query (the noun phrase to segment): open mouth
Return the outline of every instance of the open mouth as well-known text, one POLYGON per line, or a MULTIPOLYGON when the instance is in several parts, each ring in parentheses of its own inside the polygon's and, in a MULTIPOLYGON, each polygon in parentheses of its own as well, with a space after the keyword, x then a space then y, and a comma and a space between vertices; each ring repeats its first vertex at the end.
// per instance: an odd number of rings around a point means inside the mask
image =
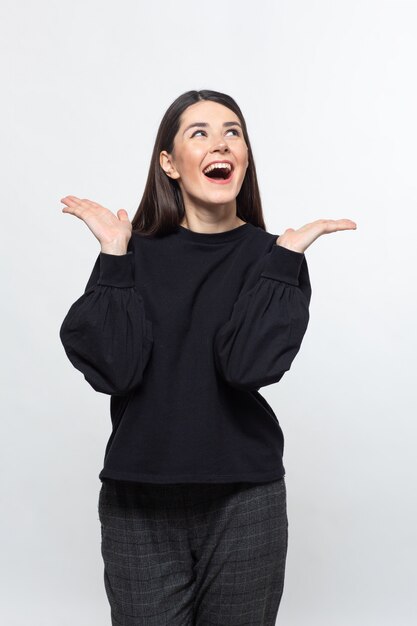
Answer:
POLYGON ((203 171, 203 174, 213 182, 225 182, 232 178, 233 171, 233 167, 227 163, 223 164, 217 163, 210 166, 203 171))

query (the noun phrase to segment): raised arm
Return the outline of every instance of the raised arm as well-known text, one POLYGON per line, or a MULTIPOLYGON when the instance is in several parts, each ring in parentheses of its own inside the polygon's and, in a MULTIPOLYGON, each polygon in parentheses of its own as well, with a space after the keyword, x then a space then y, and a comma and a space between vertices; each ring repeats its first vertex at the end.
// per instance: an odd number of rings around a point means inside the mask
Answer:
POLYGON ((309 320, 309 307, 311 296, 311 288, 307 264, 304 254, 287 249, 279 245, 275 245, 267 256, 258 280, 254 287, 241 294, 234 306, 230 319, 217 331, 214 342, 215 363, 220 374, 227 383, 237 388, 245 390, 255 390, 279 381, 290 367, 301 345, 309 320))
POLYGON ((311 290, 307 264, 304 253, 307 248, 322 235, 345 230, 356 230, 357 224, 348 218, 336 219, 319 219, 305 225, 298 229, 288 228, 278 237, 272 250, 268 256, 255 286, 241 295, 235 304, 231 317, 217 332, 214 343, 214 350, 216 366, 225 380, 233 386, 248 390, 257 390, 262 387, 279 381, 285 372, 290 369, 293 360, 299 350, 308 325, 311 290))
POLYGON ((134 253, 129 225, 122 209, 118 219, 107 209, 89 201, 67 196, 66 202, 69 206, 63 212, 69 212, 84 220, 102 244, 102 250, 97 258, 83 295, 73 303, 62 323, 59 334, 66 353, 73 366, 84 374, 85 379, 96 391, 113 395, 125 394, 142 383, 145 369, 151 355, 153 343, 152 322, 147 319, 143 299, 134 284, 134 253), (124 223, 119 226, 117 219, 124 223), (124 230, 123 235, 118 234, 124 230))
POLYGON ((125 394, 142 383, 144 372, 150 357, 153 343, 152 324, 146 317, 143 300, 134 286, 133 251, 121 256, 100 253, 84 293, 70 308, 60 328, 60 337, 68 358, 76 369, 83 373, 86 380, 97 391, 109 394, 125 394))

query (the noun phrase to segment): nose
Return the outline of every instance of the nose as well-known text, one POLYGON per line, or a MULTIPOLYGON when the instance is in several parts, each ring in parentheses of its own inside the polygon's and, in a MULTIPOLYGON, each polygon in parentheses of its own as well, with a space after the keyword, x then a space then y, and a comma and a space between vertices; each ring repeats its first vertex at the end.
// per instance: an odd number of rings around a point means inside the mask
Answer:
POLYGON ((214 144, 211 150, 211 152, 219 151, 222 153, 227 152, 229 151, 229 147, 226 142, 222 139, 223 140, 220 140, 214 144))

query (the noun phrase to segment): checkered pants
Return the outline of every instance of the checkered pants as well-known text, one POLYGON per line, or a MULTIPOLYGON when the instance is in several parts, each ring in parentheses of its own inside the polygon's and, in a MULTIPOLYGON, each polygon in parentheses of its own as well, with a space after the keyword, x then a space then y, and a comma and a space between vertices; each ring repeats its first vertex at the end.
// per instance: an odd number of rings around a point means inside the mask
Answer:
POLYGON ((101 530, 101 551, 104 563, 104 584, 111 611, 112 626, 274 626, 283 591, 288 538, 285 477, 276 481, 260 483, 198 483, 154 484, 104 479, 101 486, 98 507, 101 530))

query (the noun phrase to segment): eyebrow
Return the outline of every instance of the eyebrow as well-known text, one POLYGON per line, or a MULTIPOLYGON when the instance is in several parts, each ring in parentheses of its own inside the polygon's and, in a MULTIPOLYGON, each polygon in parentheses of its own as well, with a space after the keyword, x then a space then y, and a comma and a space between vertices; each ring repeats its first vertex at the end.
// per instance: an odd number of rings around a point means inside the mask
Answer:
MULTIPOLYGON (((211 126, 208 123, 204 122, 195 122, 187 127, 184 131, 183 134, 193 127, 207 127, 211 126)), ((225 127, 236 126, 236 125, 242 128, 239 122, 235 122, 229 121, 231 122, 224 122, 223 125, 225 127)))

